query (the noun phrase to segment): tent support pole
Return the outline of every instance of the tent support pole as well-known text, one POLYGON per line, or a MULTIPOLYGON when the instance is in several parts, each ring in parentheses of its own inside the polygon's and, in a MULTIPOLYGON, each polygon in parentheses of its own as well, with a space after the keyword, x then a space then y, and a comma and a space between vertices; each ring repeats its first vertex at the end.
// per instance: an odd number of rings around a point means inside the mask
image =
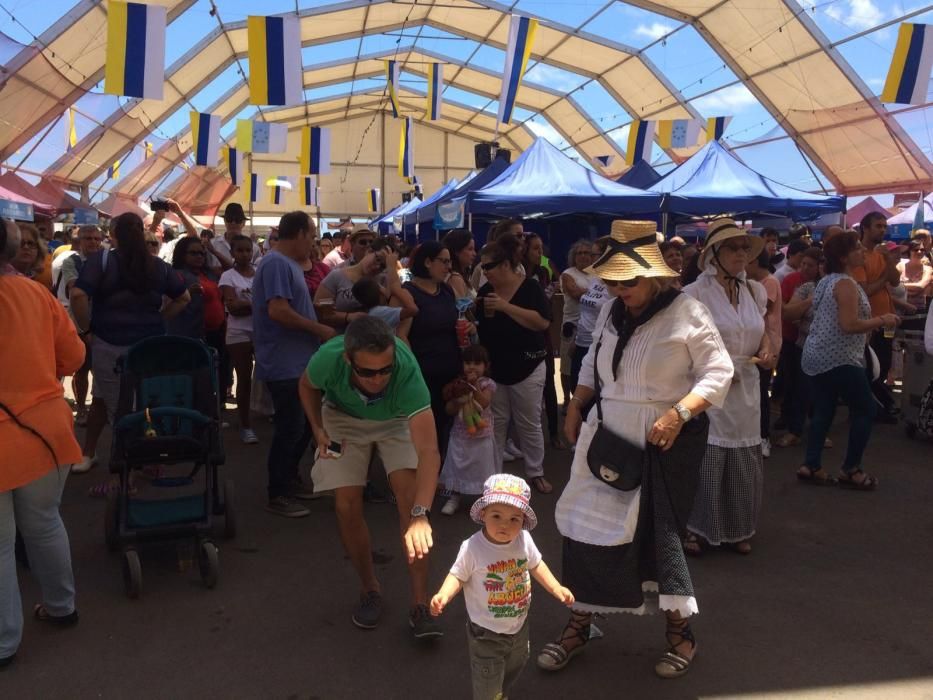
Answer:
MULTIPOLYGON (((253 212, 253 201, 256 193, 251 191, 249 201, 248 203, 249 207, 250 233, 250 238, 255 240, 255 234, 253 220, 254 219, 253 212)), ((252 175, 252 151, 247 154, 247 174, 252 175)))
POLYGON ((666 240, 668 236, 669 215, 667 212, 663 212, 661 220, 661 231, 666 240))

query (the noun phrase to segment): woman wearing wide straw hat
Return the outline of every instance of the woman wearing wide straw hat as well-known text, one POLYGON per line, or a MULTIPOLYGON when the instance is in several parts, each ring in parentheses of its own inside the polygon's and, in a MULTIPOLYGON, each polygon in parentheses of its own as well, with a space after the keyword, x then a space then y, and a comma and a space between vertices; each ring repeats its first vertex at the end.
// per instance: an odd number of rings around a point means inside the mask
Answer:
POLYGON ((571 616, 558 641, 546 645, 537 658, 539 668, 559 671, 600 632, 591 623, 593 613, 626 612, 640 614, 659 608, 667 615, 668 650, 654 668, 661 677, 678 677, 688 670, 697 646, 686 619, 698 609, 680 541, 693 499, 695 478, 705 441, 705 419, 690 420, 724 400, 732 373, 732 362, 704 305, 670 287, 677 274, 666 265, 657 246, 654 222, 615 221, 607 250, 586 271, 604 281, 615 300, 602 308, 565 422, 565 434, 577 446, 568 483, 556 507, 556 522, 563 537, 563 576, 576 597, 571 616), (630 491, 614 488, 591 453, 598 430, 649 454, 649 458, 632 460, 638 481, 630 491), (595 398, 596 406, 584 422, 581 409, 595 398), (645 591, 659 594, 646 602, 645 591), (699 445, 695 444, 698 427, 701 432, 699 445))
POLYGON ((699 263, 701 274, 697 280, 684 288, 683 292, 703 303, 709 310, 735 367, 731 386, 723 406, 709 411, 709 446, 704 457, 695 503, 688 525, 689 534, 684 544, 689 554, 700 554, 703 541, 713 545, 725 545, 742 554, 751 553, 750 540, 755 533, 760 509, 763 474, 760 427, 760 381, 758 366, 773 369, 775 360, 765 329, 767 293, 760 283, 746 278, 745 268, 749 260, 756 258, 764 248, 764 240, 750 235, 729 219, 717 219, 710 224, 699 263))

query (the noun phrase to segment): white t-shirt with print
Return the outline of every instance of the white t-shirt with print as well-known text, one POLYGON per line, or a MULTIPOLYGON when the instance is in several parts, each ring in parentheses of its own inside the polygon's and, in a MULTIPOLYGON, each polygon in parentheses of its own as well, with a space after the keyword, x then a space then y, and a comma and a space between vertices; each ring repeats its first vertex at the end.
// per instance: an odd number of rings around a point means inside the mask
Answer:
POLYGON ((499 545, 489 541, 481 530, 462 543, 457 559, 449 572, 462 583, 468 615, 473 623, 500 634, 515 634, 521 629, 527 615, 531 600, 531 583, 530 572, 541 563, 542 558, 528 531, 522 530, 520 535, 511 543, 499 545))
MULTIPOLYGON (((252 302, 252 285, 255 277, 246 277, 234 268, 222 272, 218 283, 218 287, 231 287, 234 291, 235 297, 239 300, 252 302)), ((238 316, 227 314, 227 329, 253 332, 253 320, 252 315, 238 316)))

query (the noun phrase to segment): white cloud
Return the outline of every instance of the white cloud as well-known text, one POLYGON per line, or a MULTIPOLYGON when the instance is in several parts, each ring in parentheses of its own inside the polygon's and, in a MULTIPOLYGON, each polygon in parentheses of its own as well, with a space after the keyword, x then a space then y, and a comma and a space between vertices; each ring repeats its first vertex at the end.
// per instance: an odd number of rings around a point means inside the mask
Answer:
POLYGON ((865 81, 868 86, 872 88, 880 90, 884 86, 885 82, 885 78, 877 77, 867 78, 865 81))
POLYGON ((756 97, 743 85, 732 85, 721 90, 693 101, 693 106, 702 113, 713 116, 717 113, 726 112, 718 115, 722 116, 728 115, 758 103, 756 97))
POLYGON ((569 75, 562 70, 543 63, 538 63, 532 69, 527 72, 525 76, 530 82, 549 87, 562 92, 569 92, 578 86, 584 80, 577 76, 569 75))
POLYGON ((633 31, 636 36, 648 38, 653 41, 658 39, 672 31, 675 27, 659 22, 654 22, 649 25, 645 24, 638 25, 633 31))
POLYGON ((853 29, 862 30, 871 28, 883 22, 885 18, 885 12, 877 6, 873 0, 849 0, 844 4, 826 6, 824 11, 827 16, 853 29))
POLYGON ((562 148, 568 145, 561 135, 550 123, 537 121, 533 120, 529 120, 525 125, 537 136, 543 138, 555 145, 562 148))

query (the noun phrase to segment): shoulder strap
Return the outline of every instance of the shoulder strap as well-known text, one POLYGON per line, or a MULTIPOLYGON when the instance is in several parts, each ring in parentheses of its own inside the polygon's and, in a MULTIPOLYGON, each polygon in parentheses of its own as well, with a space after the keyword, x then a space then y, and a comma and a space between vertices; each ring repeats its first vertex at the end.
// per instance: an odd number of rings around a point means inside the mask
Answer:
POLYGON ((606 316, 604 324, 600 330, 594 353, 593 369, 594 375, 594 380, 595 400, 597 411, 598 422, 601 424, 603 420, 603 415, 601 405, 601 385, 598 372, 598 355, 602 342, 602 336, 610 321, 612 316, 611 311, 606 316))

